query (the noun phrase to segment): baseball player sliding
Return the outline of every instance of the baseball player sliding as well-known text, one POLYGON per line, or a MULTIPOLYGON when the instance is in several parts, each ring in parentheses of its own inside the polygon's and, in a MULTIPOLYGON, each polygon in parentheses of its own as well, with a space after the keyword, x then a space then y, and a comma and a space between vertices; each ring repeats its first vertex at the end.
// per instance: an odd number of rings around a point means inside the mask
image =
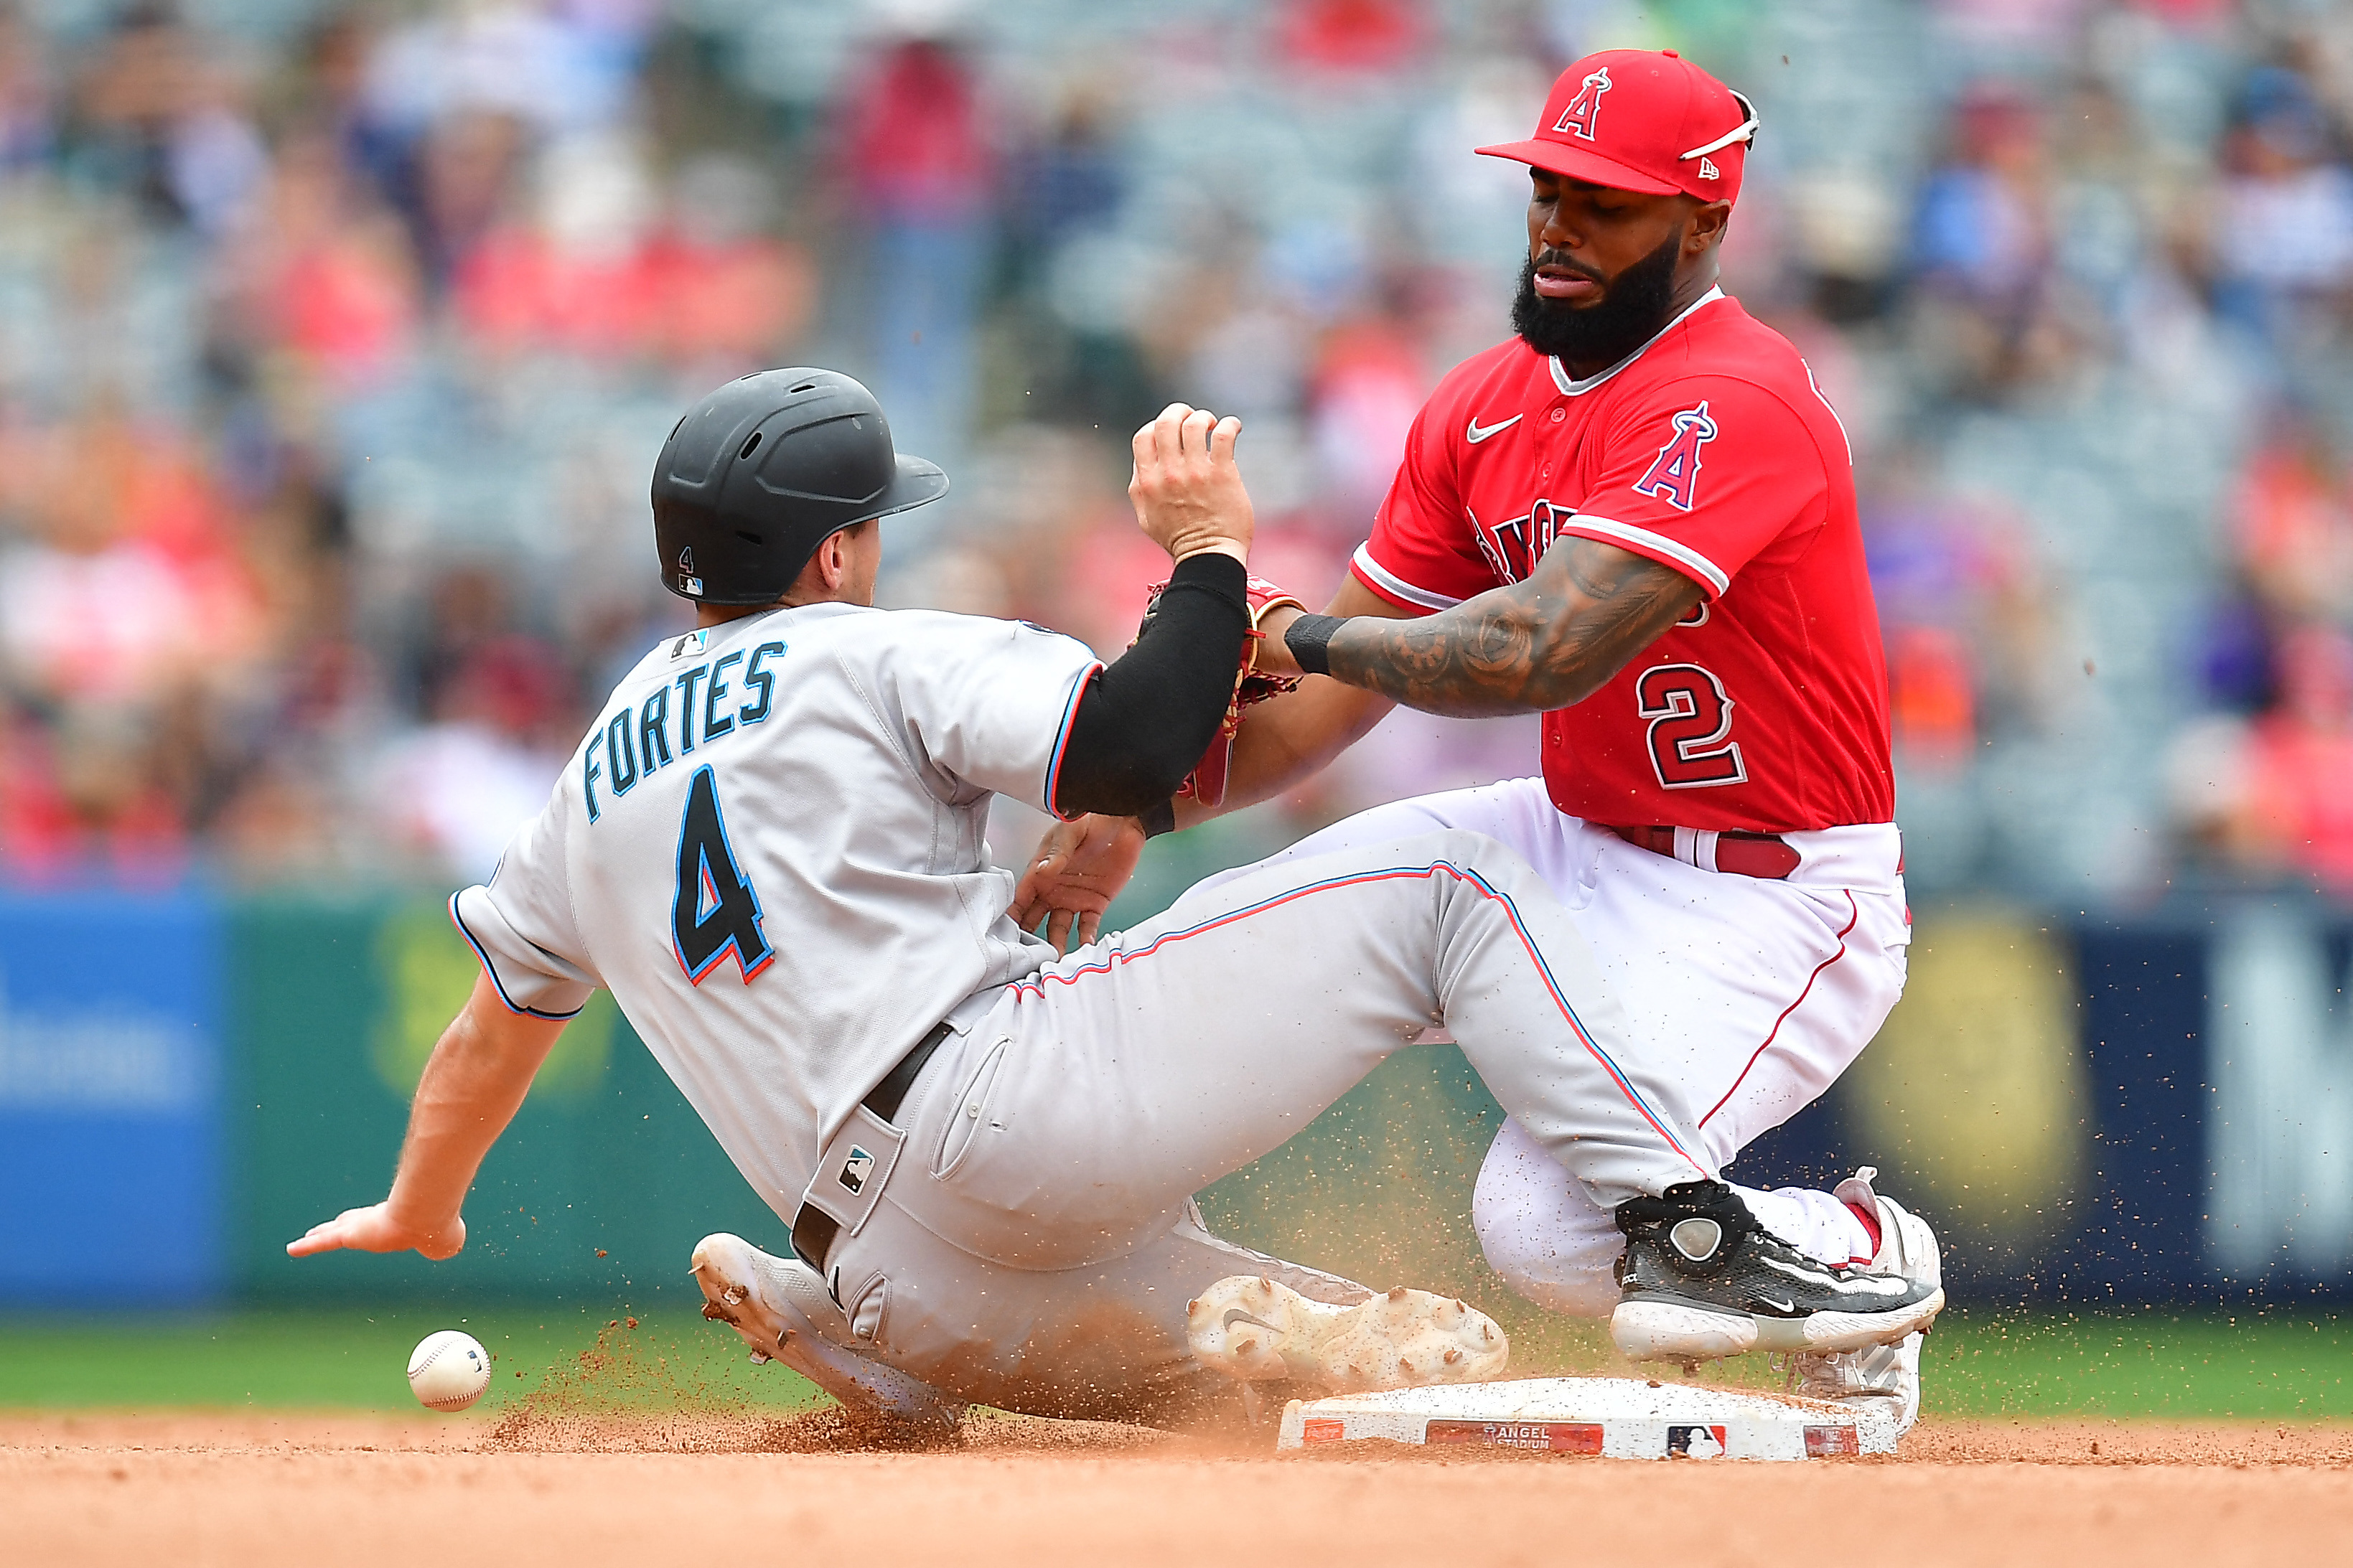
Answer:
MULTIPOLYGON (((1610 51, 1578 61, 1558 78, 1531 139, 1477 151, 1529 164, 1528 250, 1508 341, 1455 368, 1419 414, 1393 485, 1326 616, 1272 611, 1265 667, 1309 673, 1299 689, 1249 710, 1221 781, 1130 822, 1087 820, 1050 829, 1019 891, 1024 923, 1094 915, 1124 881, 1145 836, 1289 790, 1362 735, 1396 702, 1446 715, 1543 711, 1541 775, 1377 808, 1306 840, 1291 853, 1314 858, 1423 831, 1467 829, 1512 847, 1563 900, 1706 1161, 1718 1165, 1821 1093, 1873 1036, 1903 988, 1908 930, 1893 797, 1885 675, 1842 429, 1794 348, 1717 288, 1717 258, 1757 121, 1746 100, 1673 52, 1610 51)), ((1475 1223, 1489 1259, 1522 1293, 1567 1311, 1617 1313, 1620 1344, 1639 1354, 1655 1350, 1620 1308, 1620 1226, 1543 1134, 1514 1116, 1493 1144, 1476 1187, 1475 1223)), ((1872 1190, 1869 1169, 1831 1193, 1739 1191, 1748 1211, 1812 1258, 1939 1279, 1938 1250, 1926 1225, 1872 1190)), ((1805 1391, 1911 1418, 1917 1409, 1920 1339, 1894 1347, 1799 1358, 1805 1391)), ((1662 1284, 1668 1252, 1636 1241, 1624 1286, 1638 1293, 1662 1284)))
POLYGON ((1733 1321, 1780 1345, 1845 1349, 1898 1339, 1938 1310, 1942 1292, 1894 1275, 1820 1267, 1771 1237, 1714 1173, 1672 1073, 1678 1055, 1631 1028, 1567 914, 1523 858, 1473 831, 1411 826, 1220 879, 1136 929, 1061 956, 1008 916, 1015 877, 990 866, 981 838, 993 791, 1065 816, 1138 814, 1170 797, 1225 721, 1260 594, 1245 574, 1252 514, 1231 456, 1239 424, 1175 405, 1136 437, 1134 493, 1142 524, 1175 564, 1137 643, 1108 668, 1075 640, 1017 622, 871 607, 881 519, 944 492, 939 469, 894 451, 881 410, 855 381, 795 369, 739 379, 688 412, 663 447, 654 483, 655 532, 665 584, 698 604, 698 629, 659 644, 611 693, 542 815, 517 833, 491 881, 451 900, 484 973, 425 1068, 390 1196, 317 1226, 289 1250, 459 1250, 464 1191, 566 1020, 605 985, 746 1178, 791 1228, 792 1258, 714 1235, 693 1253, 707 1311, 848 1402, 944 1427, 969 1400, 1039 1414, 1177 1419, 1230 1376, 1356 1388, 1493 1376, 1505 1361, 1499 1331, 1459 1302, 1401 1289, 1386 1294, 1223 1244, 1203 1230, 1190 1194, 1279 1144, 1427 1026, 1441 1022, 1579 1200, 1617 1215, 1648 1263, 1619 1313, 1668 1353, 1711 1354, 1733 1321))

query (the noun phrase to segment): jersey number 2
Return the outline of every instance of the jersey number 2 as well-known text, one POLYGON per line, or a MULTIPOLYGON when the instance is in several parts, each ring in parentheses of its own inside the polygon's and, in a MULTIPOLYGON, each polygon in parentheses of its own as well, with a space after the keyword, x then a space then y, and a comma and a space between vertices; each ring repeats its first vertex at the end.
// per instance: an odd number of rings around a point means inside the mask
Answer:
POLYGON ((1648 744, 1656 774, 1662 788, 1678 789, 1746 783, 1747 776, 1739 743, 1729 740, 1735 705, 1715 674, 1694 663, 1656 666, 1639 676, 1636 688, 1639 715, 1649 720, 1648 744))
POLYGON ((728 842, 712 767, 706 763, 692 774, 678 850, 673 928, 676 955, 690 981, 697 985, 732 950, 746 984, 765 968, 775 957, 761 931, 762 913, 756 895, 740 870, 728 842))

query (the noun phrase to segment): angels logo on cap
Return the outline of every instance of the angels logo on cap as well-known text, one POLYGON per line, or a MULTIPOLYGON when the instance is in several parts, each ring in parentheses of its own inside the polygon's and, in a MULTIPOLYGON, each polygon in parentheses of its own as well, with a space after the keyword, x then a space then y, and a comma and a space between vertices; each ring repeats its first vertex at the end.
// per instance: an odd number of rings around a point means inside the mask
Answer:
POLYGON ((1598 68, 1585 77, 1577 94, 1563 110, 1553 128, 1556 132, 1572 132, 1588 142, 1595 140, 1594 121, 1599 108, 1600 97, 1612 87, 1607 66, 1598 68))
POLYGON ((1598 53, 1572 65, 1556 79, 1533 139, 1477 148, 1479 154, 1511 159, 1575 180, 1649 195, 1687 194, 1704 201, 1736 200, 1758 120, 1746 98, 1672 51, 1614 50, 1598 53))

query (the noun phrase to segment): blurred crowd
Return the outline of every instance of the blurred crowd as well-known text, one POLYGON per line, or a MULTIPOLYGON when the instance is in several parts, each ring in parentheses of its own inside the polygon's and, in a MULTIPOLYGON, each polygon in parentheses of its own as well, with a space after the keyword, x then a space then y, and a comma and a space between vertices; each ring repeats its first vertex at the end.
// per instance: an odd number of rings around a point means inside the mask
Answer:
MULTIPOLYGON (((2353 9, 2315 0, 1209 0, 1176 12, 1131 0, 20 0, 0 14, 0 868, 8 881, 477 878, 540 799, 603 690, 688 608, 659 590, 643 500, 653 455, 680 409, 713 384, 767 363, 835 364, 875 386, 902 446, 948 466, 952 497, 886 527, 885 601, 1026 616, 1120 647, 1157 565, 1124 507, 1125 434, 1172 396, 1242 415, 1265 572, 1321 600, 1367 525, 1419 403, 1447 367, 1502 337, 1523 245, 1524 172, 1469 149, 1525 133, 1556 69, 1597 47, 1677 47, 1753 96, 1765 123, 1726 250, 1727 287, 1799 344, 1851 431, 1892 669, 1903 816, 1915 889, 2137 898, 2187 880, 2310 881, 2352 892, 2353 570, 2353 9)), ((1268 845, 1361 804, 1532 768, 1531 726, 1398 717, 1300 798, 1260 810, 1245 831, 1268 845)))

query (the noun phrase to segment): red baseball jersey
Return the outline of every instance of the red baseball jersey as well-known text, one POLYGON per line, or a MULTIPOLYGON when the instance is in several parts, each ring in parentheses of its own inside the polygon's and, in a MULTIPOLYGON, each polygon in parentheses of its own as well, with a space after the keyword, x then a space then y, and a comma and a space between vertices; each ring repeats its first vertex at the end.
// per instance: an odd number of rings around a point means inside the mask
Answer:
POLYGON ((1599 823, 1780 833, 1894 819, 1886 670, 1859 526, 1845 433, 1792 344, 1714 289, 1629 360, 1582 383, 1514 338, 1464 363, 1447 377, 1416 417, 1400 469, 1352 567, 1366 587, 1404 610, 1432 612, 1528 576, 1535 562, 1563 535, 1600 540, 1672 567, 1702 586, 1702 603, 1585 701, 1545 715, 1542 765, 1550 796, 1562 811, 1599 823))

